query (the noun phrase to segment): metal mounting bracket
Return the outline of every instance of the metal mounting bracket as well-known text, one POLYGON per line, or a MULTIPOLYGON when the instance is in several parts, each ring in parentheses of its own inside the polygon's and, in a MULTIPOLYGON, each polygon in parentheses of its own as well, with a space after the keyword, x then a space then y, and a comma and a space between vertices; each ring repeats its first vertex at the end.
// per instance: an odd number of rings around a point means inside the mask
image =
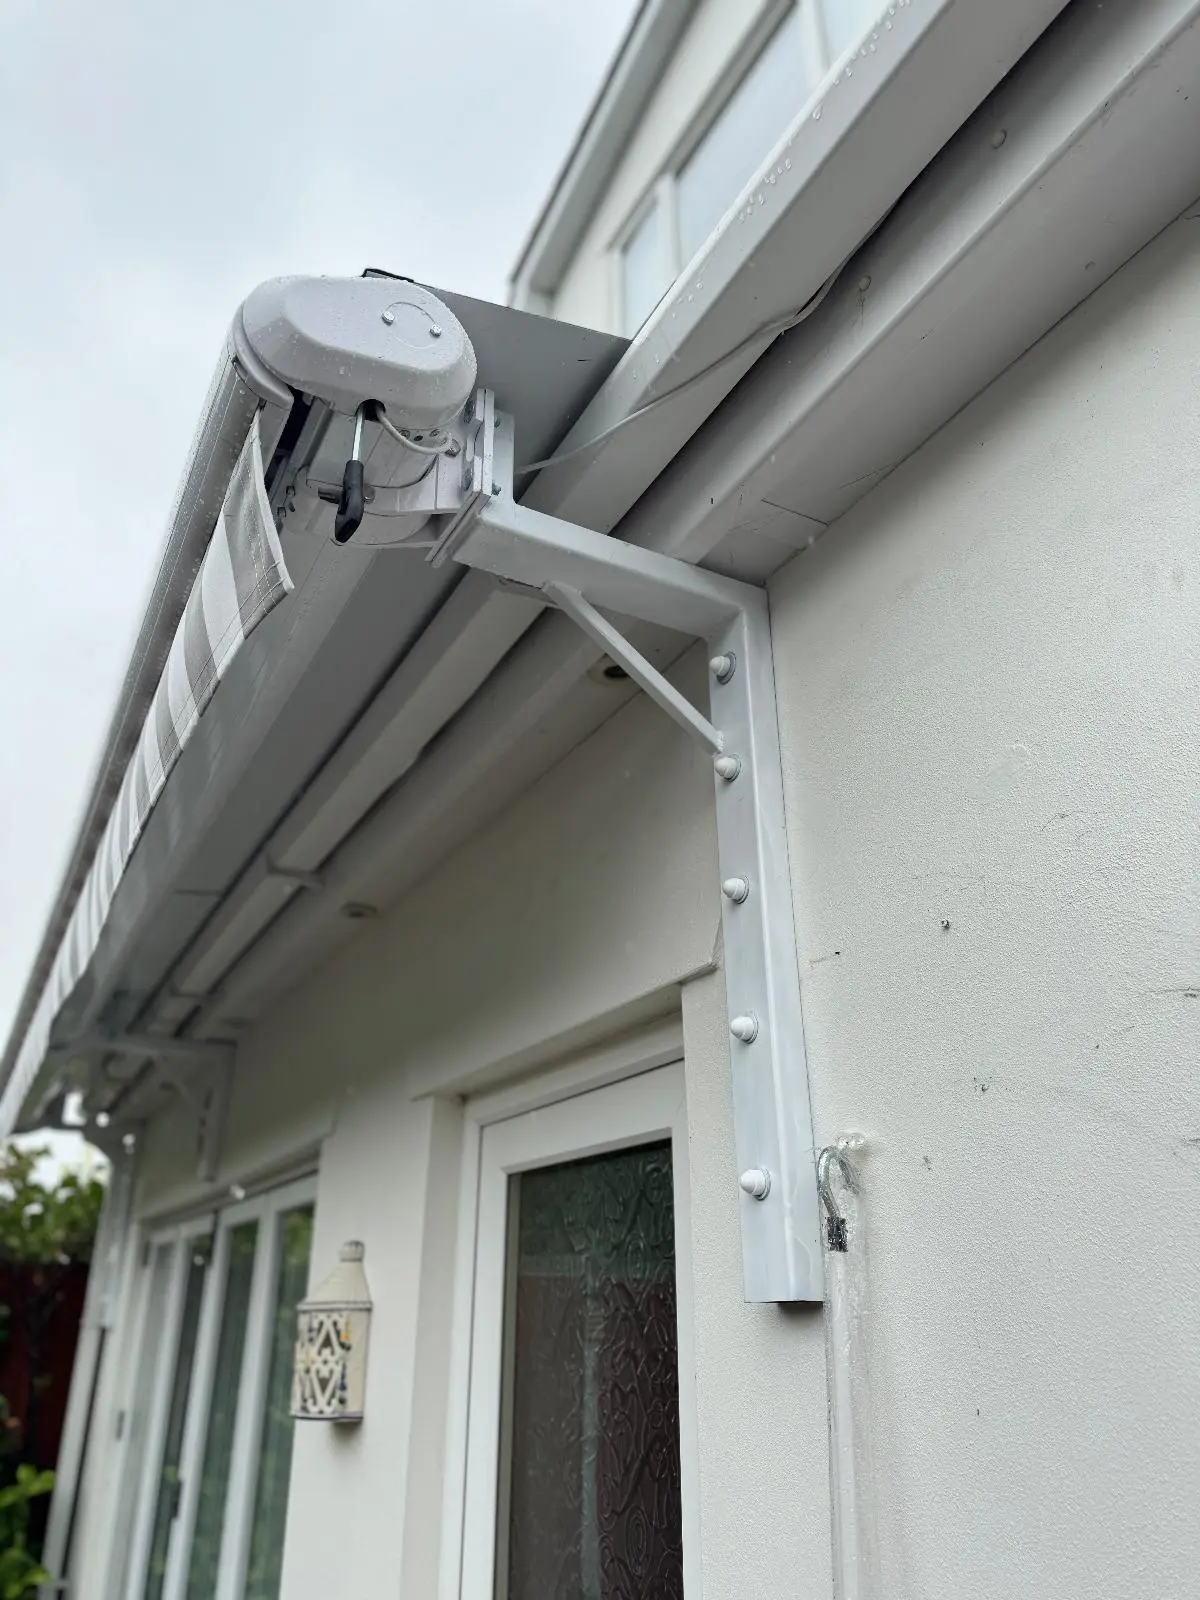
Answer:
POLYGON ((716 811, 746 1300, 760 1302, 820 1301, 823 1297, 822 1241, 786 835, 769 612, 765 593, 755 588, 516 504, 512 419, 495 415, 494 437, 482 439, 494 410, 489 397, 481 412, 473 503, 456 517, 434 554, 532 588, 572 617, 667 713, 714 754, 716 811), (703 638, 710 654, 711 721, 685 699, 596 608, 703 638))

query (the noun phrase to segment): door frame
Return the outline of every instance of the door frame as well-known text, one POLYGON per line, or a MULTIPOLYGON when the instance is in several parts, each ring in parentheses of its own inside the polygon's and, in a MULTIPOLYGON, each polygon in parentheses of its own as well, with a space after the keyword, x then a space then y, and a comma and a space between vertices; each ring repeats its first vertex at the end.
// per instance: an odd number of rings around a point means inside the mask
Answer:
POLYGON ((597 1052, 572 1066, 466 1104, 450 1381, 450 1414, 445 1484, 439 1600, 494 1600, 497 1526, 501 1484, 500 1458, 509 1184, 512 1173, 670 1137, 672 1149, 679 1384, 679 1413, 684 1589, 690 1600, 699 1596, 699 1520, 691 1231, 685 1080, 677 1023, 636 1044, 597 1052))

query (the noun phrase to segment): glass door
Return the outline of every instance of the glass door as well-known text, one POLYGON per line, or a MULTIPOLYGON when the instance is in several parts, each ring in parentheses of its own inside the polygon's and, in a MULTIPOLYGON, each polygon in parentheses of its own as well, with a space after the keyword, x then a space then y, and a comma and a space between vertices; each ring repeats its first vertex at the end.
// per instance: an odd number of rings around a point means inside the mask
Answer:
POLYGON ((460 1595, 469 1600, 683 1600, 697 1552, 685 1531, 694 1512, 689 1439, 690 1397, 680 1404, 690 1338, 686 1293, 686 1146, 682 1070, 664 1068, 482 1127, 475 1243, 460 1595))
POLYGON ((305 1181, 229 1207, 201 1232, 199 1223, 158 1236, 151 1242, 141 1368, 152 1371, 153 1400, 137 1467, 138 1506, 124 1591, 125 1600, 278 1600, 292 1439, 288 1400, 296 1305, 306 1291, 313 1221, 312 1185, 305 1181))

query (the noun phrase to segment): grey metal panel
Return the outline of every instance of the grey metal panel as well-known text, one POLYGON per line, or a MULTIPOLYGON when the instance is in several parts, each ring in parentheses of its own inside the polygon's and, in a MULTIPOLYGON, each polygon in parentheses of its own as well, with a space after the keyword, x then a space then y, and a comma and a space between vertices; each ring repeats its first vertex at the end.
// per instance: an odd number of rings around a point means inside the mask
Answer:
POLYGON ((359 552, 351 546, 334 552, 335 567, 314 562, 308 579, 251 640, 193 735, 145 830, 116 895, 86 982, 63 1013, 56 1033, 64 1038, 107 1012, 109 992, 121 990, 120 1022, 136 1017, 139 1000, 161 982, 177 955, 195 935, 246 861, 343 736, 346 728, 426 623, 459 574, 435 572, 418 559, 359 552))
MULTIPOLYGON (((436 288, 432 292, 449 306, 469 334, 477 356, 479 383, 495 393, 497 409, 518 418, 517 465, 546 458, 564 438, 628 349, 628 339, 436 288)), ((532 475, 517 472, 518 496, 532 475)))

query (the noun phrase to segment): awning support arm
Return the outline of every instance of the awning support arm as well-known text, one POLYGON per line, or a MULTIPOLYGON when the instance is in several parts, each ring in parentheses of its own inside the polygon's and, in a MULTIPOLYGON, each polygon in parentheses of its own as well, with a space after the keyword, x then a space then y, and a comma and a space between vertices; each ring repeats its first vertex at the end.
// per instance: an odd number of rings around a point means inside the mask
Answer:
MULTIPOLYGON (((713 754, 725 968, 746 1299, 770 1302, 819 1301, 824 1297, 822 1239, 787 844, 769 612, 764 591, 515 503, 512 418, 498 415, 492 433, 481 427, 463 465, 473 473, 474 503, 450 521, 432 559, 455 561, 533 590, 564 611, 688 733, 713 754), (710 721, 628 642, 601 611, 669 628, 705 641, 709 656, 710 721)), ((495 412, 489 395, 477 411, 486 419, 495 412)))
POLYGON ((722 734, 643 656, 575 588, 550 582, 543 592, 560 609, 570 616, 589 637, 603 650, 687 733, 715 755, 722 751, 724 743, 722 734))

